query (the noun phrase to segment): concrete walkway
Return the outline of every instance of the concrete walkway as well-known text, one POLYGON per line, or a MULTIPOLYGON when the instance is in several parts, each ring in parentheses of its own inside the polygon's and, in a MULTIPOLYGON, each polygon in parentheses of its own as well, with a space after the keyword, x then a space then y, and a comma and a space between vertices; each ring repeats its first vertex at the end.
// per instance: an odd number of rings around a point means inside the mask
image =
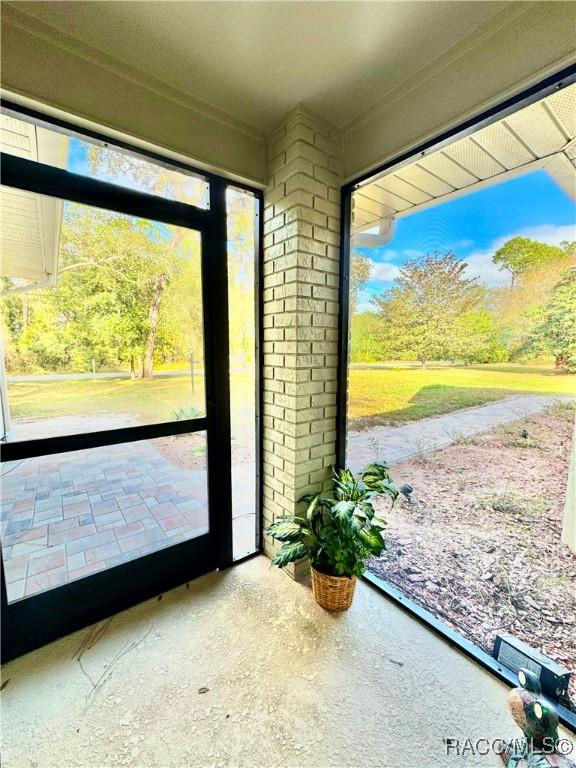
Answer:
POLYGON ((350 432, 348 436, 347 449, 347 465, 354 471, 358 471, 369 462, 376 460, 385 460, 390 463, 405 459, 417 453, 425 452, 448 446, 459 439, 490 430, 496 426, 514 421, 541 412, 554 403, 567 398, 532 395, 520 395, 506 398, 496 402, 443 415, 424 419, 396 427, 379 426, 359 432, 350 432))

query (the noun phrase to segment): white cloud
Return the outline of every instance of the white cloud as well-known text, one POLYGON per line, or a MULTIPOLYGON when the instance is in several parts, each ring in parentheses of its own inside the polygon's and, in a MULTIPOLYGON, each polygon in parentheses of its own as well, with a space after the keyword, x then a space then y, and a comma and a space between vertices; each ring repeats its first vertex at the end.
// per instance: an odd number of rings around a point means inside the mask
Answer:
POLYGON ((376 308, 373 303, 369 302, 361 302, 356 306, 355 310, 355 314, 370 312, 377 312, 376 308))
POLYGON ((378 263, 372 262, 372 267, 370 279, 386 283, 392 282, 396 279, 400 272, 400 269, 396 265, 388 263, 378 263))
POLYGON ((520 236, 543 242, 552 245, 557 245, 564 241, 572 241, 576 240, 576 223, 572 224, 559 226, 551 224, 546 224, 527 228, 515 234, 505 238, 504 242, 511 237, 520 236))
POLYGON ((414 249, 407 248, 402 250, 402 255, 409 259, 418 259, 425 255, 423 251, 414 249))
MULTIPOLYGON (((492 241, 489 247, 482 250, 474 251, 462 259, 468 264, 467 273, 469 277, 477 277, 481 283, 489 287, 496 287, 509 284, 511 276, 505 271, 500 270, 492 261, 493 254, 507 241, 518 236, 533 239, 553 245, 557 245, 566 240, 571 241, 576 240, 576 224, 562 225, 545 224, 526 228, 507 234, 492 241)), ((418 259, 426 254, 422 251, 408 248, 400 250, 386 248, 378 253, 379 261, 371 261, 371 274, 370 279, 380 283, 393 283, 399 275, 400 270, 397 265, 391 262, 409 259, 418 259)), ((462 240, 452 246, 463 248, 472 245, 472 240, 462 240)), ((370 305, 363 302, 361 311, 369 311, 370 305)))
POLYGON ((550 224, 538 225, 540 226, 529 227, 513 233, 508 234, 493 241, 488 249, 474 252, 464 257, 464 261, 468 264, 467 272, 469 277, 478 277, 480 282, 489 287, 496 287, 510 283, 510 276, 508 272, 500 270, 492 261, 493 254, 509 240, 515 237, 524 237, 546 243, 550 245, 559 245, 563 240, 571 241, 576 240, 576 224, 558 226, 550 224))
POLYGON ((467 256, 463 259, 467 264, 467 277, 474 278, 478 278, 479 282, 491 288, 509 284, 510 280, 510 274, 500 270, 499 267, 492 262, 492 257, 496 249, 492 250, 478 251, 467 256))

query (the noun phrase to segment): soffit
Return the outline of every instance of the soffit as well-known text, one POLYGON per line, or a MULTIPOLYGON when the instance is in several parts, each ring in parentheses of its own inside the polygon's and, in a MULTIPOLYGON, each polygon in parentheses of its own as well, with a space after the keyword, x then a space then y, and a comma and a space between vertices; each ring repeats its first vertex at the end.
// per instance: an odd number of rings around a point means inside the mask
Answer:
POLYGON ((402 217, 515 176, 539 169, 545 169, 572 200, 576 200, 576 83, 535 103, 444 148, 396 170, 363 184, 353 195, 353 229, 357 234, 370 230, 367 236, 361 235, 362 243, 356 236, 356 244, 375 245, 389 237, 391 229, 388 220, 402 217))
MULTIPOLYGON (((20 290, 27 289, 36 285, 49 283, 55 275, 57 268, 63 202, 59 200, 3 186, 0 189, 0 277, 17 278, 20 290)), ((0 145, 2 151, 30 160, 43 162, 61 167, 66 167, 68 138, 64 135, 42 129, 32 124, 1 114, 0 119, 1 138, 0 145)))

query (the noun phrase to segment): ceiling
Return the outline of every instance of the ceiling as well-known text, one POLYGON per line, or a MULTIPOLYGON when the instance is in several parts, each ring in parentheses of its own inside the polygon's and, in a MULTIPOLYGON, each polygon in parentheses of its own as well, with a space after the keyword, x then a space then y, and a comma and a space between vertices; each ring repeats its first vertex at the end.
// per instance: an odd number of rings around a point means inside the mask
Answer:
POLYGON ((379 247, 389 242, 394 232, 393 221, 399 218, 518 175, 541 169, 545 170, 572 200, 576 202, 576 84, 573 84, 441 149, 363 184, 353 195, 353 217, 354 245, 364 247, 379 247))
POLYGON ((113 2, 5 2, 20 13, 30 15, 89 47, 88 55, 102 54, 129 67, 143 79, 155 78, 263 132, 272 129, 297 103, 302 103, 342 128, 384 98, 391 91, 487 23, 498 24, 498 16, 510 2, 432 2, 362 2, 252 2, 127 2, 120 0, 113 2))

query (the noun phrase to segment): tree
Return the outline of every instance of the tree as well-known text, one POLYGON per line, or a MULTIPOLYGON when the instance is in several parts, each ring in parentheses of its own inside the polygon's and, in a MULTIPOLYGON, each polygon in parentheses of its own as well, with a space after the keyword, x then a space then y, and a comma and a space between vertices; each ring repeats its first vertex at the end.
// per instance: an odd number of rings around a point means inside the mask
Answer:
MULTIPOLYGON (((509 359, 535 354, 535 349, 532 343, 532 333, 539 320, 539 312, 548 302, 555 286, 570 265, 576 263, 576 244, 565 242, 558 248, 554 247, 548 251, 549 257, 543 263, 536 259, 537 262, 518 275, 513 287, 508 286, 495 289, 489 293, 487 305, 494 317, 498 335, 508 350, 509 359)), ((551 248, 543 243, 537 243, 543 250, 551 248)))
POLYGON ((492 259, 495 264, 500 265, 500 269, 505 269, 511 273, 511 287, 513 288, 518 276, 528 271, 545 265, 548 261, 566 256, 566 251, 559 246, 553 246, 537 241, 522 237, 514 237, 506 242, 502 247, 497 250, 492 259))
POLYGON ((352 256, 350 282, 350 313, 354 313, 357 305, 359 293, 369 278, 371 273, 371 262, 369 258, 355 251, 352 256))
POLYGON ((576 373, 576 270, 569 270, 554 288, 551 298, 540 314, 540 321, 534 331, 532 341, 537 350, 543 349, 554 355, 556 367, 564 369, 570 373, 576 373))
POLYGON ((24 308, 19 295, 15 294, 6 301, 4 312, 10 332, 13 352, 9 363, 13 370, 90 370, 93 358, 99 366, 116 370, 129 366, 136 376, 151 377, 155 354, 165 360, 186 360, 192 346, 200 353, 202 337, 200 262, 200 241, 197 233, 119 214, 68 203, 64 206, 61 239, 59 272, 56 288, 30 292, 28 299, 28 323, 23 320, 24 308), (172 332, 168 334, 166 318, 178 311, 180 321, 172 323, 172 332))
POLYGON ((457 330, 452 339, 451 344, 452 358, 463 360, 465 364, 502 362, 507 359, 507 351, 499 339, 496 330, 494 318, 486 308, 482 307, 463 314, 456 321, 457 330))
MULTIPOLYGON (((152 378, 156 364, 187 361, 192 353, 197 360, 203 357, 201 235, 196 231, 66 202, 63 209, 58 277, 55 287, 7 295, 2 302, 2 313, 7 332, 7 366, 11 372, 54 370, 90 371, 93 359, 99 368, 116 370, 129 369, 135 377, 152 378)), ((229 187, 227 194, 230 351, 240 365, 254 361, 256 303, 254 299, 255 262, 254 197, 229 187)), ((83 147, 89 162, 88 174, 101 179, 193 205, 204 206, 207 186, 203 179, 155 165, 141 159, 102 147, 83 147)), ((13 282, 4 280, 7 288, 17 287, 13 282)))
MULTIPOLYGON (((197 205, 202 205, 206 184, 201 178, 155 165, 141 158, 92 145, 88 151, 91 173, 97 177, 116 182, 120 179, 128 186, 164 197, 197 205)), ((169 235, 164 238, 163 247, 165 251, 155 274, 151 279, 151 289, 148 293, 146 340, 144 346, 142 373, 143 378, 152 378, 155 353, 161 318, 161 307, 165 293, 171 282, 171 269, 174 265, 174 260, 183 241, 194 239, 193 234, 180 228, 156 225, 159 231, 169 231, 169 235)), ((199 286, 195 297, 197 306, 200 292, 199 286)), ((188 357, 189 349, 183 356, 188 357)))
POLYGON ((363 312, 352 315, 351 320, 350 347, 350 360, 353 362, 372 362, 385 360, 387 355, 386 351, 383 347, 381 341, 381 318, 379 314, 375 312, 363 312))
POLYGON ((476 280, 464 277, 467 263, 459 261, 452 251, 441 254, 437 252, 422 259, 407 261, 401 268, 395 287, 373 300, 381 316, 382 345, 397 357, 417 359, 424 366, 431 359, 456 359, 464 348, 469 330, 462 318, 479 307, 484 295, 476 280))

